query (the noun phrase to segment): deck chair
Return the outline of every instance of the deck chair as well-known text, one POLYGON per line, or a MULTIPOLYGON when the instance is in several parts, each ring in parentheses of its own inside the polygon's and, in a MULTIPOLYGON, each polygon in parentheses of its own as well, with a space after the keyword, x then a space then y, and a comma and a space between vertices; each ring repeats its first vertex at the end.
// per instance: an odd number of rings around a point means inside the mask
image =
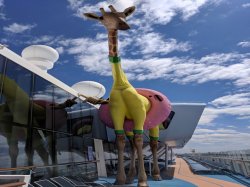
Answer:
POLYGON ((90 182, 85 182, 86 185, 93 187, 105 187, 105 185, 101 184, 102 183, 90 182))
POLYGON ((80 187, 87 187, 90 186, 86 184, 82 181, 80 181, 72 177, 63 177, 63 178, 71 183, 75 186, 80 187))
MULTIPOLYGON (((68 176, 66 177, 62 177, 64 178, 77 187, 95 187, 93 186, 101 187, 105 187, 105 185, 97 182, 87 181, 82 179, 80 180, 76 180, 78 179, 74 177, 70 177, 68 176)), ((106 182, 108 184, 110 185, 108 186, 112 185, 112 184, 104 180, 102 181, 106 182)))
POLYGON ((75 185, 74 185, 64 178, 59 176, 59 177, 50 178, 51 182, 52 181, 59 186, 63 187, 67 187, 65 186, 70 187, 75 187, 75 185))
POLYGON ((33 183, 40 187, 58 187, 50 181, 46 179, 44 180, 40 180, 33 183))
POLYGON ((70 187, 85 187, 89 186, 84 183, 79 181, 73 181, 68 179, 64 177, 53 177, 55 178, 53 178, 49 179, 58 185, 58 186, 67 187, 65 186, 70 187))

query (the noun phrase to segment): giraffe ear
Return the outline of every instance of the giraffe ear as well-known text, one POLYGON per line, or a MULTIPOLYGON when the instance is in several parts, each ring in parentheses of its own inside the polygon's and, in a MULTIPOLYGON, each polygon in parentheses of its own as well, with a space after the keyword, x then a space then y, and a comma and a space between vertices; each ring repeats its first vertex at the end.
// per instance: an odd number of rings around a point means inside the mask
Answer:
POLYGON ((93 13, 84 13, 83 15, 88 18, 91 19, 100 20, 100 17, 97 15, 93 13))
POLYGON ((131 7, 125 9, 124 12, 124 13, 126 17, 132 14, 135 10, 135 6, 131 6, 131 7))

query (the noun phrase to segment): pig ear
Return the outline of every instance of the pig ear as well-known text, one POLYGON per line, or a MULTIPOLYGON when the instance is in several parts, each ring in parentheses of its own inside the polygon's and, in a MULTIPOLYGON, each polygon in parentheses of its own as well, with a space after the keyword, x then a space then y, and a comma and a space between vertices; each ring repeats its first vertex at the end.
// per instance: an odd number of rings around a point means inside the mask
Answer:
POLYGON ((135 10, 135 6, 131 6, 131 7, 125 9, 124 12, 124 13, 126 17, 132 14, 135 10))
POLYGON ((88 18, 90 19, 99 20, 100 20, 100 17, 97 15, 93 13, 84 13, 83 15, 88 18))

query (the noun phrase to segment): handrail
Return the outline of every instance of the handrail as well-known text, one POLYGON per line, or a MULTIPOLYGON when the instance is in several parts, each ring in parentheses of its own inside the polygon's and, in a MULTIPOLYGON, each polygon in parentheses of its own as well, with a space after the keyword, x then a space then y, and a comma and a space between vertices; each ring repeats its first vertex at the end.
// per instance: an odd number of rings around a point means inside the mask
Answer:
POLYGON ((208 158, 221 159, 228 160, 239 161, 250 162, 250 160, 245 160, 241 158, 242 159, 238 158, 226 157, 217 156, 214 156, 210 155, 212 156, 204 155, 205 156, 201 155, 203 156, 194 156, 197 157, 201 157, 205 158, 203 157, 208 158))
POLYGON ((36 166, 26 166, 22 167, 8 168, 0 168, 0 172, 3 171, 9 171, 24 170, 39 168, 57 167, 59 166, 70 165, 78 165, 92 163, 96 163, 101 161, 99 160, 92 160, 94 161, 90 161, 76 162, 64 163, 53 165, 36 166))
MULTIPOLYGON (((218 170, 234 179, 247 186, 249 186, 250 184, 250 183, 234 175, 235 174, 239 174, 243 176, 248 177, 243 174, 245 173, 238 173, 237 171, 228 169, 228 170, 228 171, 224 169, 227 169, 227 168, 220 166, 214 164, 216 163, 213 163, 213 164, 207 161, 201 160, 199 160, 194 157, 190 157, 191 159, 204 164, 210 166, 212 168, 218 169, 218 170)), ((241 161, 243 162, 243 163, 247 161, 242 160, 238 160, 241 161)), ((237 160, 235 160, 233 161, 239 161, 237 160)), ((246 171, 248 171, 247 168, 246 171)), ((246 165, 245 166, 246 168, 246 165)))
POLYGON ((0 187, 17 187, 22 186, 26 184, 25 182, 16 182, 12 183, 0 185, 0 187))
POLYGON ((24 166, 22 167, 8 168, 0 168, 0 171, 9 171, 22 170, 26 170, 35 168, 37 166, 24 166))

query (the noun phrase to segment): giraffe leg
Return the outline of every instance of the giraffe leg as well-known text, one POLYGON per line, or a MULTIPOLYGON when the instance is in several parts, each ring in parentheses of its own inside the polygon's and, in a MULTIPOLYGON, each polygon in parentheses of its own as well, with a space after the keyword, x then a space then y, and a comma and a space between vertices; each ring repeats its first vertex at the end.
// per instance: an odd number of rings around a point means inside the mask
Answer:
POLYGON ((138 187, 148 187, 147 181, 147 177, 145 172, 144 163, 143 153, 142 149, 143 145, 143 139, 142 134, 135 134, 134 137, 134 143, 137 150, 138 158, 138 187))
POLYGON ((136 92, 134 88, 129 88, 127 89, 126 89, 122 92, 124 100, 128 109, 128 112, 130 116, 134 123, 134 130, 133 130, 135 134, 134 137, 134 143, 137 151, 138 161, 138 186, 140 187, 144 187, 148 186, 147 181, 147 177, 145 172, 144 163, 143 153, 142 149, 143 147, 143 138, 142 138, 144 122, 145 122, 147 109, 150 105, 149 101, 145 98, 141 96, 136 92))
POLYGON ((135 145, 133 139, 134 137, 133 132, 126 132, 127 137, 128 137, 131 149, 131 153, 130 157, 131 159, 130 164, 129 171, 126 178, 126 184, 132 184, 136 175, 135 159, 136 155, 136 150, 135 145))
POLYGON ((40 145, 36 147, 35 146, 35 150, 38 154, 44 163, 44 165, 49 165, 49 154, 45 148, 41 145, 40 145))
POLYGON ((152 152, 153 158, 153 166, 152 175, 153 179, 157 181, 162 180, 160 174, 160 170, 158 164, 158 157, 157 153, 158 145, 159 129, 158 125, 157 127, 153 128, 149 130, 150 140, 150 147, 152 152))
POLYGON ((146 112, 145 114, 141 114, 144 112, 142 110, 140 114, 139 110, 138 113, 135 115, 138 115, 138 117, 133 119, 134 121, 134 130, 133 130, 135 135, 134 136, 134 143, 137 151, 138 161, 138 187, 146 187, 148 186, 147 181, 147 176, 145 170, 144 163, 143 150, 143 126, 146 116, 146 112), (141 117, 141 118, 139 117, 140 115, 141 117))
POLYGON ((162 180, 160 174, 160 170, 158 164, 157 147, 158 149, 158 140, 150 140, 150 145, 153 156, 153 166, 152 175, 153 179, 157 181, 162 180))
POLYGON ((118 185, 124 185, 126 180, 126 177, 124 167, 124 156, 125 140, 125 135, 123 134, 117 134, 116 137, 116 142, 118 150, 118 169, 115 183, 113 184, 118 185))
POLYGON ((19 150, 18 147, 18 141, 14 136, 10 135, 11 136, 7 136, 7 140, 9 147, 9 153, 11 160, 11 167, 14 168, 17 166, 17 159, 19 150))
MULTIPOLYGON (((45 148, 44 149, 43 145, 38 145, 40 146, 36 146, 34 149, 38 154, 44 163, 44 165, 49 165, 49 154, 45 148)), ((48 174, 48 176, 52 176, 52 169, 49 167, 47 167, 46 170, 48 174)))
POLYGON ((124 158, 125 138, 125 134, 123 128, 124 121, 125 117, 125 106, 122 99, 120 92, 117 90, 112 90, 111 94, 110 95, 110 104, 109 102, 111 117, 112 115, 112 120, 113 122, 116 135, 116 143, 118 151, 118 170, 116 178, 115 184, 121 185, 125 184, 126 178, 124 167, 124 158))

